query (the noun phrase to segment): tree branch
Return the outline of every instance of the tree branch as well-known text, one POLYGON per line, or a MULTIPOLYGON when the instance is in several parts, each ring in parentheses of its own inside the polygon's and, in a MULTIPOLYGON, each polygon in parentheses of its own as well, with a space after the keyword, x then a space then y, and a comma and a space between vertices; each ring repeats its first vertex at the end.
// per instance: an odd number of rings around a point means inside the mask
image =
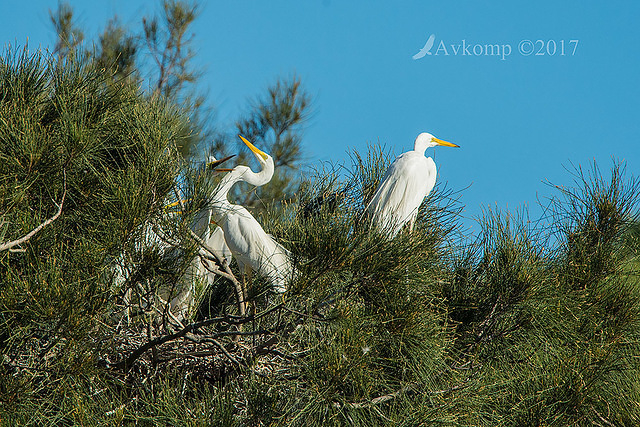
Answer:
POLYGON ((58 206, 58 210, 55 215, 45 221, 37 227, 24 236, 18 239, 11 241, 5 243, 0 245, 0 251, 8 250, 13 251, 16 251, 11 248, 13 248, 26 242, 48 225, 54 221, 60 216, 64 202, 66 194, 66 172, 64 178, 64 189, 62 197, 60 204, 53 202, 58 206))
MULTIPOLYGON (((404 386, 399 390, 392 393, 374 398, 369 401, 360 402, 356 403, 346 403, 345 406, 356 409, 366 408, 369 407, 392 400, 413 389, 411 386, 404 386)), ((334 406, 339 408, 342 405, 338 402, 334 402, 334 406)))
MULTIPOLYGON (((114 367, 120 369, 127 369, 141 356, 147 351, 167 342, 175 340, 184 337, 200 328, 208 326, 217 323, 226 323, 230 325, 241 325, 245 323, 252 322, 271 313, 276 310, 282 308, 282 303, 254 316, 241 317, 228 315, 223 317, 216 317, 189 324, 182 329, 172 334, 162 336, 151 340, 134 350, 130 355, 120 362, 112 365, 114 367)), ((276 331, 265 329, 244 332, 240 331, 223 331, 208 335, 203 338, 212 339, 228 336, 251 336, 269 334, 275 333, 276 331)))
POLYGON ((190 236, 207 252, 213 256, 217 262, 221 265, 224 270, 225 270, 223 275, 221 271, 213 271, 206 266, 207 270, 225 277, 233 283, 236 293, 238 305, 238 309, 241 316, 246 315, 246 303, 242 286, 232 273, 226 261, 220 259, 213 249, 206 244, 203 239, 198 236, 193 230, 189 229, 190 236))

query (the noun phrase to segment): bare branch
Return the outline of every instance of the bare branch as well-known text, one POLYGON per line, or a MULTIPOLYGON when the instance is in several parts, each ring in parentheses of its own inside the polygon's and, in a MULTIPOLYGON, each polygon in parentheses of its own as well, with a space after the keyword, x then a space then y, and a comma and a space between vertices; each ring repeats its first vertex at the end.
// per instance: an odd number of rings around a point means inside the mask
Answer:
POLYGON ((143 354, 150 349, 162 344, 185 336, 189 333, 194 331, 201 327, 220 322, 235 323, 226 317, 218 317, 216 318, 211 318, 204 321, 193 323, 188 325, 179 331, 175 333, 156 338, 149 341, 135 350, 126 358, 122 361, 116 364, 115 367, 127 369, 143 354))
MULTIPOLYGON (((408 386, 404 386, 399 390, 389 394, 377 397, 371 400, 357 403, 348 403, 344 405, 356 409, 365 408, 369 407, 392 400, 411 390, 414 387, 408 386)), ((338 402, 334 402, 334 406, 339 408, 342 405, 338 402)))
POLYGON ((246 303, 242 286, 238 280, 234 276, 225 260, 220 259, 213 249, 206 244, 193 230, 189 229, 190 236, 207 252, 213 256, 218 263, 224 270, 224 274, 218 270, 217 272, 209 269, 208 266, 205 266, 208 270, 221 275, 234 283, 238 304, 238 308, 240 315, 244 316, 246 313, 246 303))
MULTIPOLYGON (((147 351, 170 341, 185 337, 201 328, 217 323, 225 323, 229 325, 240 325, 251 322, 268 315, 274 311, 282 308, 282 303, 264 311, 254 316, 243 317, 228 315, 221 317, 210 318, 202 321, 192 323, 177 332, 152 339, 135 350, 127 357, 119 363, 113 365, 113 367, 127 369, 141 356, 147 351)), ((260 329, 252 331, 223 331, 205 336, 200 340, 208 340, 229 336, 251 336, 273 334, 279 330, 260 329)))
MULTIPOLYGON (((345 406, 357 409, 371 407, 397 398, 404 394, 416 391, 417 384, 409 384, 411 385, 404 386, 399 390, 385 395, 374 398, 369 401, 365 401, 356 403, 347 403, 345 406)), ((446 389, 428 392, 428 394, 435 395, 449 393, 463 387, 462 383, 446 389)), ((340 403, 335 402, 333 406, 340 407, 340 403)))
POLYGON ((66 173, 64 176, 64 189, 63 193, 62 198, 59 204, 54 202, 58 206, 58 210, 55 215, 45 221, 37 227, 24 236, 18 239, 0 245, 0 251, 8 250, 16 252, 21 250, 11 250, 16 246, 20 245, 26 242, 48 225, 57 219, 60 215, 62 211, 63 206, 66 195, 66 173))

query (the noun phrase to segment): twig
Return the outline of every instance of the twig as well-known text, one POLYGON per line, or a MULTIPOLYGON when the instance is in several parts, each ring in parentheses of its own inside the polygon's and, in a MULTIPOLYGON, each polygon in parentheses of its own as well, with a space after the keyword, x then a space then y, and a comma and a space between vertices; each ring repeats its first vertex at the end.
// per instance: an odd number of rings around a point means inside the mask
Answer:
POLYGON ((500 298, 498 298, 493 307, 490 313, 479 325, 481 329, 479 335, 478 333, 478 338, 482 338, 482 337, 486 331, 489 326, 489 322, 493 320, 493 316, 500 302, 500 298))
POLYGON ((227 350, 222 344, 215 339, 211 339, 211 342, 219 348, 229 360, 237 366, 242 368, 242 366, 239 361, 234 358, 227 350))
POLYGON ((256 350, 256 354, 260 355, 267 354, 273 354, 277 356, 281 357, 287 360, 296 360, 297 357, 292 355, 286 354, 276 349, 259 346, 256 350))
MULTIPOLYGON (((217 266, 213 267, 209 267, 209 263, 203 263, 202 265, 210 272, 218 275, 231 281, 236 280, 234 274, 229 274, 225 271, 220 270, 217 266)), ((210 256, 203 248, 198 254, 202 260, 220 262, 217 258, 210 256)), ((221 261, 226 264, 226 260, 221 261)))
MULTIPOLYGON (((214 324, 223 322, 232 325, 239 325, 253 321, 258 318, 263 317, 282 306, 278 305, 254 316, 241 317, 233 316, 229 316, 212 318, 190 324, 175 333, 151 339, 146 343, 139 347, 123 360, 113 365, 117 369, 127 369, 141 356, 147 351, 165 343, 171 341, 184 337, 200 328, 214 324)), ((271 334, 278 331, 261 329, 253 331, 223 331, 203 337, 202 339, 213 339, 228 336, 247 336, 271 334)))
MULTIPOLYGON (((377 397, 369 401, 360 402, 356 403, 348 403, 344 406, 347 406, 356 409, 371 407, 394 399, 406 393, 414 391, 418 385, 416 384, 409 384, 411 385, 403 386, 401 389, 389 394, 377 397)), ((459 384, 449 388, 441 390, 431 391, 427 394, 435 395, 448 393, 454 391, 463 387, 463 384, 459 384)), ((341 405, 337 402, 333 404, 338 407, 341 405)))
POLYGON ((595 408, 596 407, 591 406, 591 408, 599 419, 603 422, 607 424, 608 425, 613 426, 615 425, 608 420, 601 416, 595 408))
POLYGON ((64 173, 64 189, 62 197, 60 204, 53 202, 58 206, 58 210, 55 215, 48 219, 24 236, 18 239, 11 241, 5 243, 0 245, 0 251, 8 250, 13 252, 22 250, 18 249, 11 249, 26 242, 30 239, 36 234, 59 217, 62 211, 63 206, 66 195, 66 173, 64 173))
POLYGON ((329 322, 334 319, 328 319, 320 317, 317 316, 319 315, 313 314, 309 314, 305 313, 283 306, 282 309, 290 313, 300 316, 300 317, 312 319, 312 320, 322 322, 329 322))
POLYGON ((183 337, 188 333, 196 330, 201 327, 215 323, 224 321, 229 319, 222 317, 214 318, 199 322, 193 323, 188 325, 178 332, 153 339, 149 341, 132 352, 129 356, 119 363, 115 364, 115 368, 122 368, 127 369, 143 354, 150 349, 167 342, 183 337))
MULTIPOLYGON (((395 392, 385 395, 377 397, 369 401, 360 402, 356 403, 348 403, 344 405, 356 409, 365 408, 369 407, 392 400, 411 390, 414 387, 410 386, 404 386, 399 390, 395 392)), ((333 406, 339 407, 341 406, 339 402, 335 402, 333 406)))
MULTIPOLYGON (((189 229, 190 236, 207 252, 212 255, 224 270, 224 274, 217 273, 231 281, 233 283, 236 293, 239 313, 243 316, 246 314, 246 303, 242 286, 239 281, 235 278, 226 261, 220 259, 213 249, 206 244, 203 239, 198 236, 193 230, 189 229)), ((204 267, 211 271, 207 266, 206 266, 204 267)))

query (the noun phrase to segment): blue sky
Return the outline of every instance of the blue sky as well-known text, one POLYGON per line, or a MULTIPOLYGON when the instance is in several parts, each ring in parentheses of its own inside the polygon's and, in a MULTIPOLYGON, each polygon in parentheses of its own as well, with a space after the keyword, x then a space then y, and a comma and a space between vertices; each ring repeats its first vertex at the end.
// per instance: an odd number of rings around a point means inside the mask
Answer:
MULTIPOLYGON (((412 148, 416 134, 427 130, 438 137, 459 144, 461 149, 439 148, 427 151, 438 163, 440 181, 446 181, 449 188, 461 191, 465 223, 470 226, 485 206, 513 209, 527 205, 534 220, 541 212, 535 201, 555 193, 543 181, 566 186, 573 181, 566 168, 573 164, 587 165, 595 159, 603 170, 609 170, 613 158, 627 161, 627 171, 636 175, 640 164, 640 56, 637 51, 640 44, 640 3, 629 1, 592 1, 481 2, 475 1, 441 2, 409 1, 399 3, 375 1, 343 2, 332 0, 297 2, 236 0, 207 2, 193 28, 198 65, 205 67, 202 83, 218 113, 219 126, 231 125, 251 98, 261 94, 276 78, 297 74, 314 100, 314 113, 306 129, 304 142, 308 163, 348 161, 347 149, 365 150, 367 142, 382 142, 397 155, 412 148), (436 39, 431 54, 417 60, 412 59, 433 33, 436 39), (510 56, 485 55, 486 45, 510 46, 510 56)), ((2 42, 23 45, 28 38, 30 48, 52 47, 56 38, 47 13, 58 6, 56 1, 34 0, 27 2, 4 1, 0 9, 0 34, 2 42)), ((159 1, 115 0, 95 2, 69 1, 88 39, 93 39, 115 13, 127 27, 139 31, 141 17, 159 11, 159 1)))

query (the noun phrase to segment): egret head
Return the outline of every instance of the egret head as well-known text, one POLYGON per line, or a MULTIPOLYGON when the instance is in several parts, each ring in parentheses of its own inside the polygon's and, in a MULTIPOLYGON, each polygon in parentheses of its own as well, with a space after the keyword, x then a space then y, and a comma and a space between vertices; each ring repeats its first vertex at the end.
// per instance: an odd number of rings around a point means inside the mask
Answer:
POLYGON ((414 150, 417 151, 424 152, 427 148, 434 147, 439 145, 449 147, 459 147, 458 145, 445 141, 439 139, 433 136, 432 134, 424 132, 424 133, 419 134, 415 141, 414 146, 414 150))
POLYGON ((247 166, 239 165, 232 169, 231 173, 227 179, 228 182, 243 181, 256 186, 263 185, 270 181, 274 173, 274 162, 272 157, 266 153, 260 150, 244 137, 240 135, 239 136, 242 140, 252 152, 259 163, 262 167, 260 172, 255 173, 247 166))
POLYGON ((206 169, 210 170, 214 170, 216 172, 224 172, 231 171, 231 169, 223 168, 219 168, 220 165, 230 159, 234 157, 235 157, 235 155, 231 155, 224 158, 220 160, 218 160, 212 155, 210 155, 207 163, 206 164, 206 169))
POLYGON ((241 135, 238 135, 245 144, 252 152, 260 164, 264 167, 269 162, 273 163, 273 160, 270 155, 260 150, 256 147, 249 141, 241 135))

